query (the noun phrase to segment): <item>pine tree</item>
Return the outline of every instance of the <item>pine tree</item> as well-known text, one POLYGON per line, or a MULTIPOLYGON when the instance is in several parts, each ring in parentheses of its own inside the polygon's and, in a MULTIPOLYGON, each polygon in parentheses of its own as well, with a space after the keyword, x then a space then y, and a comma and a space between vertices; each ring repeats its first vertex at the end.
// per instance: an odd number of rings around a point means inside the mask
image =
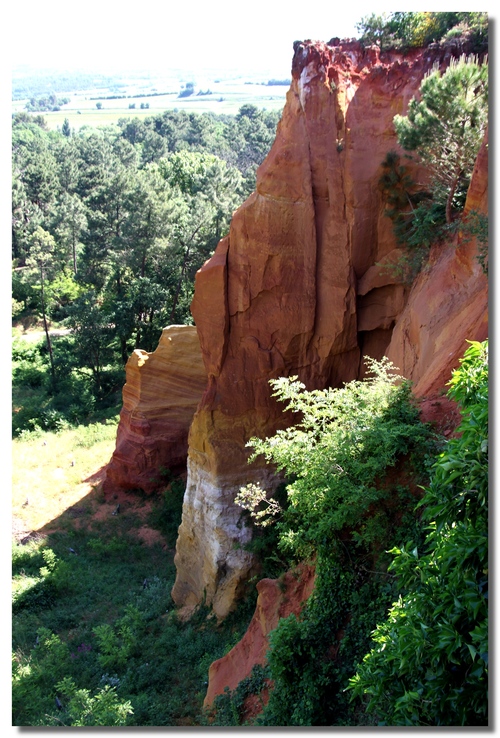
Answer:
POLYGON ((62 127, 62 134, 67 137, 69 138, 71 135, 71 130, 69 122, 70 121, 66 118, 65 117, 62 127))
POLYGON ((415 151, 431 173, 434 200, 444 202, 446 209, 446 222, 451 223, 453 202, 461 188, 465 190, 470 179, 477 154, 487 125, 488 111, 488 68, 485 63, 480 64, 476 58, 462 56, 459 60, 453 61, 443 75, 437 68, 425 78, 420 88, 420 99, 412 98, 406 116, 395 115, 394 124, 400 145, 407 151, 415 151))

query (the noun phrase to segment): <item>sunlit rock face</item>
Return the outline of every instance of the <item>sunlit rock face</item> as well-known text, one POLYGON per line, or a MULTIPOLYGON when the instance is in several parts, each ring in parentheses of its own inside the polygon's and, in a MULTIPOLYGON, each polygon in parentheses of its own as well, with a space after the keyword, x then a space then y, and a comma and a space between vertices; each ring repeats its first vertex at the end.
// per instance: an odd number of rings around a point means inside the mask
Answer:
POLYGON ((398 256, 391 222, 384 214, 385 205, 378 186, 382 162, 389 150, 399 150, 392 122, 395 114, 405 112, 423 77, 436 60, 445 63, 444 51, 415 51, 405 56, 334 40, 328 44, 316 42, 296 43, 292 67, 292 81, 274 145, 258 171, 256 191, 234 214, 228 238, 221 241, 214 255, 198 273, 192 309, 208 376, 208 385, 190 429, 188 486, 176 550, 177 577, 172 594, 177 605, 192 607, 204 600, 223 618, 233 607, 241 584, 253 570, 253 557, 243 548, 249 536, 233 499, 242 484, 260 479, 270 490, 275 484, 263 464, 248 465, 247 441, 253 436, 267 437, 291 422, 270 392, 269 378, 298 375, 308 389, 336 386, 363 375, 363 354, 381 358, 390 342, 393 328, 407 301, 408 289, 375 265, 398 256))
POLYGON ((116 447, 106 471, 104 492, 116 489, 141 489, 149 493, 165 484, 167 470, 174 473, 185 470, 186 464, 188 432, 195 410, 206 387, 207 377, 201 354, 197 332, 194 326, 173 326, 164 329, 156 350, 150 353, 140 350, 134 351, 126 364, 126 382, 123 392, 123 402, 118 429, 116 447))

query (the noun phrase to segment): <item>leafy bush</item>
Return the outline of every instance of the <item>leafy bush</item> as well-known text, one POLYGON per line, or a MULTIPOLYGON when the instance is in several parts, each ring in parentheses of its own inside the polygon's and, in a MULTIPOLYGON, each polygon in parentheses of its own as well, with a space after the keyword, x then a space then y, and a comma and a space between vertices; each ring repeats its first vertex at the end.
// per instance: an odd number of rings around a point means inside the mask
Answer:
POLYGON ((448 395, 461 405, 462 423, 434 465, 430 484, 421 502, 428 531, 422 551, 412 543, 392 551, 395 556, 390 568, 401 581, 403 593, 393 605, 387 620, 378 626, 374 635, 375 646, 365 657, 351 683, 354 694, 367 698, 368 709, 375 712, 380 722, 389 725, 476 726, 488 724, 487 689, 488 657, 488 386, 487 343, 472 342, 458 369, 453 374, 448 395))
MULTIPOLYGON (((338 389, 305 391, 305 386, 294 377, 271 380, 275 396, 287 404, 285 408, 301 414, 301 421, 296 425, 278 432, 274 437, 264 440, 253 438, 248 445, 254 449, 251 459, 262 455, 290 478, 294 478, 287 488, 289 506, 278 525, 281 534, 280 547, 291 550, 298 557, 313 555, 322 547, 334 545, 343 530, 359 530, 360 522, 365 523, 364 542, 368 543, 374 526, 380 526, 379 534, 388 522, 376 506, 391 495, 380 481, 387 469, 401 463, 402 457, 409 457, 427 441, 429 431, 419 420, 418 410, 413 401, 409 384, 401 378, 387 358, 379 362, 368 358, 367 363, 371 377, 364 381, 353 381, 338 389)), ((250 501, 250 510, 256 507, 250 501)))
POLYGON ((117 621, 114 627, 108 624, 98 625, 93 631, 96 637, 99 649, 98 661, 104 669, 123 667, 126 663, 140 648, 140 638, 143 634, 144 624, 140 611, 132 604, 126 606, 124 615, 117 621))
POLYGON ((60 592, 69 589, 72 583, 67 563, 60 560, 49 547, 40 551, 45 565, 39 568, 39 576, 21 576, 13 593, 13 612, 18 612, 25 608, 32 610, 47 607, 52 605, 60 592))
POLYGON ((488 43, 488 14, 483 12, 416 12, 399 12, 383 13, 379 15, 373 13, 364 17, 356 25, 361 41, 366 44, 376 43, 383 49, 403 49, 426 46, 433 42, 446 42, 458 38, 469 43, 473 52, 484 51, 488 43))
MULTIPOLYGON (((368 360, 371 378, 346 384, 343 388, 308 392, 296 378, 272 380, 276 396, 287 403, 287 409, 300 413, 300 422, 266 440, 252 439, 253 457, 261 454, 293 480, 287 485, 288 509, 272 504, 267 511, 269 519, 278 518, 274 524, 279 536, 278 547, 298 559, 313 558, 316 570, 315 590, 298 619, 294 615, 282 620, 270 637, 269 666, 274 689, 257 725, 329 725, 356 724, 344 690, 355 667, 370 642, 370 634, 397 594, 396 578, 387 573, 387 546, 419 532, 418 520, 411 511, 417 491, 407 482, 425 478, 425 456, 429 449, 429 429, 421 423, 408 385, 385 358, 380 362, 368 360)), ((237 499, 255 515, 267 499, 264 489, 259 497, 254 486, 242 489, 237 499)))
POLYGON ((107 684, 97 692, 95 696, 91 696, 90 690, 78 688, 71 677, 66 677, 55 685, 64 702, 58 699, 57 705, 61 711, 60 717, 53 717, 52 725, 65 725, 78 727, 87 726, 124 726, 127 722, 127 716, 134 713, 130 700, 120 702, 115 688, 107 684))

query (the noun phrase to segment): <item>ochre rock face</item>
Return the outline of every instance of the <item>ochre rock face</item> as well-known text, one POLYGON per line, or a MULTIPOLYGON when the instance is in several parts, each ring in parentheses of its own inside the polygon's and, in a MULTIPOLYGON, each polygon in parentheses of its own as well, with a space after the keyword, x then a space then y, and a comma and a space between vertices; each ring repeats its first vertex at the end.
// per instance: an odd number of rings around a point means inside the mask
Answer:
MULTIPOLYGON (((484 341, 488 335, 488 287, 487 278, 478 260, 478 240, 464 229, 456 237, 433 248, 428 268, 421 273, 413 285, 407 304, 397 322, 386 354, 400 370, 402 375, 414 382, 414 393, 419 397, 429 397, 439 392, 451 378, 452 370, 459 366, 459 360, 467 348, 467 340, 484 341)), ((466 222, 471 210, 484 215, 488 215, 488 138, 487 133, 479 152, 469 189, 463 216, 466 222)))
POLYGON ((126 364, 126 382, 123 392, 123 404, 118 428, 116 448, 106 471, 104 491, 110 491, 114 488, 129 489, 141 488, 148 493, 156 489, 166 481, 161 470, 169 470, 175 473, 185 469, 186 465, 188 431, 197 406, 206 387, 207 377, 201 354, 197 332, 194 326, 173 326, 164 329, 156 350, 150 353, 140 350, 134 351, 126 364))
POLYGON ((189 440, 188 481, 176 553, 177 578, 171 595, 178 606, 194 607, 204 599, 221 618, 233 608, 242 581, 251 573, 254 561, 244 547, 250 535, 233 500, 242 483, 260 480, 269 491, 277 484, 269 469, 256 462, 249 467, 247 441, 253 436, 267 437, 291 422, 271 395, 269 378, 298 375, 308 389, 336 386, 363 375, 362 355, 381 358, 391 339, 392 329, 408 298, 408 289, 376 270, 375 263, 396 258, 396 243, 378 186, 383 159, 389 150, 399 150, 392 122, 395 114, 405 112, 425 73, 437 62, 445 64, 444 52, 433 50, 381 54, 376 46, 365 50, 356 42, 334 45, 308 42, 295 45, 291 86, 272 150, 258 171, 256 191, 233 215, 229 237, 222 241, 213 256, 197 274, 192 309, 208 374, 208 388, 192 423, 189 440))
POLYGON ((266 663, 266 654, 269 647, 268 634, 277 627, 279 620, 292 614, 299 615, 305 602, 312 593, 314 586, 314 567, 302 565, 295 570, 284 575, 281 580, 263 579, 257 584, 258 597, 255 612, 244 636, 231 650, 227 655, 212 663, 209 670, 209 681, 204 706, 210 708, 216 696, 223 693, 226 685, 232 692, 241 681, 249 675, 256 664, 262 665, 266 663))

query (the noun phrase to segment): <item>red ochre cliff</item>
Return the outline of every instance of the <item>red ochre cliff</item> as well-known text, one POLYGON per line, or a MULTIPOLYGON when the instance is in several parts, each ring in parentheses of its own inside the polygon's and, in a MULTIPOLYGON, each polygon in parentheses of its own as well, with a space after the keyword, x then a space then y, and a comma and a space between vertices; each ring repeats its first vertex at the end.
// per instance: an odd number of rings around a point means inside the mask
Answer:
POLYGON ((110 492, 116 487, 123 489, 142 489, 149 493, 165 483, 165 471, 179 472, 185 469, 189 428, 195 411, 206 385, 207 378, 201 355, 197 332, 194 326, 173 326, 164 329, 156 350, 150 353, 140 350, 134 351, 126 364, 126 382, 123 392, 123 406, 121 411, 115 450, 106 470, 106 476, 103 487, 105 492, 110 492))
POLYGON ((256 664, 266 664, 266 653, 269 647, 268 634, 276 628, 280 619, 287 617, 292 613, 298 616, 314 588, 314 567, 303 564, 294 570, 284 574, 280 580, 262 579, 257 584, 258 595, 255 612, 244 636, 225 656, 212 663, 209 670, 209 681, 204 706, 210 708, 216 696, 223 693, 225 688, 234 690, 243 679, 249 675, 256 664))
MULTIPOLYGON (((186 438, 189 427, 188 478, 175 556, 177 574, 172 596, 186 615, 204 600, 221 619, 234 607, 241 588, 256 566, 254 558, 244 547, 252 535, 233 500, 241 485, 258 480, 270 492, 278 483, 271 470, 262 463, 247 464, 251 436, 267 437, 291 421, 271 396, 269 378, 298 375, 308 389, 336 386, 363 375, 363 356, 382 357, 385 353, 415 385, 416 394, 426 401, 429 414, 441 413, 436 397, 466 348, 466 340, 482 340, 487 334, 487 281, 476 258, 478 243, 463 231, 450 243, 434 247, 429 266, 409 289, 379 265, 397 260, 399 253, 378 185, 384 155, 399 148, 392 122, 395 114, 404 114, 425 73, 435 65, 448 66, 451 51, 444 49, 413 50, 405 55, 336 39, 327 44, 316 42, 296 43, 292 67, 292 82, 272 150, 258 171, 256 190, 233 216, 229 233, 197 275, 192 310, 200 345, 192 328, 169 327, 155 353, 135 352, 129 362, 116 450, 109 467, 106 484, 151 490, 160 485, 159 468, 180 469, 186 460, 186 438)), ((465 209, 487 213, 487 141, 479 154, 465 209)), ((424 182, 425 171, 418 170, 414 178, 424 182)))
POLYGON ((386 216, 378 185, 382 162, 388 150, 398 150, 392 117, 405 112, 425 73, 436 63, 446 67, 450 53, 439 49, 381 54, 376 46, 365 50, 356 42, 296 43, 291 85, 274 145, 258 171, 256 190, 233 216, 229 236, 221 241, 214 255, 197 274, 192 310, 208 375, 208 385, 190 428, 187 485, 176 551, 177 578, 171 596, 187 613, 204 599, 221 619, 234 607, 240 587, 253 570, 254 558, 243 548, 252 533, 243 524, 233 498, 242 484, 258 480, 269 490, 276 483, 269 469, 260 464, 247 465, 247 441, 253 436, 269 436, 289 421, 270 394, 269 378, 296 375, 311 389, 337 385, 363 375, 363 355, 379 358, 388 351, 423 394, 444 383, 466 347, 465 340, 483 337, 487 304, 486 281, 474 257, 475 245, 472 241, 448 252, 444 266, 422 277, 413 288, 408 302, 409 288, 383 272, 377 264, 398 258, 391 222, 386 216), (474 318, 467 320, 469 300, 474 299, 474 318))
MULTIPOLYGON (((451 242, 435 246, 431 253, 429 267, 418 278, 412 288, 406 306, 396 322, 387 354, 402 370, 402 374, 415 380, 415 392, 419 398, 424 419, 435 422, 447 436, 459 421, 457 408, 441 394, 466 346, 465 339, 484 340, 487 336, 487 279, 477 259, 478 243, 463 228, 451 242)), ((303 565, 298 571, 285 574, 281 583, 276 580, 263 579, 257 586, 258 596, 255 613, 244 636, 227 655, 214 662, 209 669, 209 680, 204 705, 210 709, 216 696, 222 694, 227 686, 234 691, 241 680, 249 676, 255 664, 265 664, 270 632, 277 626, 279 619, 293 613, 298 615, 314 586, 314 568, 303 565)), ((487 134, 478 156, 464 211, 464 218, 473 211, 484 214, 488 213, 488 139, 487 134)), ((254 715, 262 710, 262 701, 254 697, 252 702, 254 715)), ((265 699, 272 687, 270 683, 261 696, 265 699)), ((377 270, 371 269, 367 274, 371 272, 375 283, 377 270)))

